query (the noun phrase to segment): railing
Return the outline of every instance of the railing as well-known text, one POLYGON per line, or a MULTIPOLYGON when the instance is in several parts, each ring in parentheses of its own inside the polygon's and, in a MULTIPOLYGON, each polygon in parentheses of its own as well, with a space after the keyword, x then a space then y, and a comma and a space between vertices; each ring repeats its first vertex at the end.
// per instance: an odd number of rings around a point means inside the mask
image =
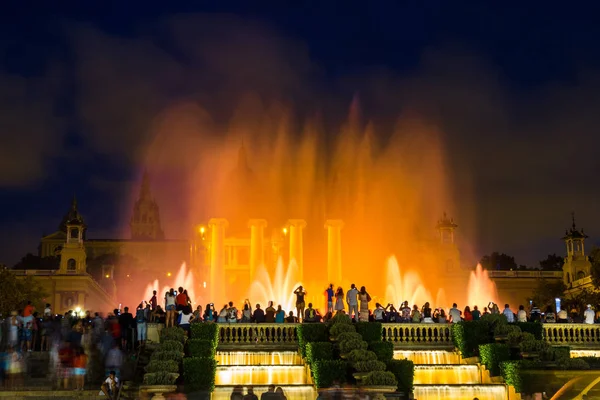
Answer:
POLYGON ((488 274, 490 278, 512 277, 525 278, 563 278, 563 271, 516 271, 488 270, 488 274))
POLYGON ((296 347, 298 343, 296 329, 297 324, 293 323, 230 323, 219 323, 219 332, 218 347, 251 345, 256 346, 266 346, 271 345, 279 347, 296 347))
POLYGON ((453 345, 450 324, 422 323, 383 323, 382 336, 383 341, 393 342, 396 347, 411 347, 423 345, 429 347, 450 347, 453 345))
POLYGON ((587 324, 579 323, 575 324, 569 323, 545 323, 543 326, 544 339, 551 345, 564 345, 588 347, 596 347, 600 346, 600 324, 587 324))
MULTIPOLYGON (((283 323, 235 323, 229 324, 220 322, 218 344, 222 348, 230 348, 256 346, 263 347, 270 346, 280 348, 296 347, 298 343, 296 328, 299 324, 283 323)), ((428 348, 433 347, 453 347, 451 324, 423 323, 384 323, 382 329, 382 340, 392 342, 396 348, 413 348, 421 346, 428 348)), ((577 347, 600 348, 600 324, 593 324, 547 323, 542 325, 544 338, 551 345, 566 345, 577 347)))

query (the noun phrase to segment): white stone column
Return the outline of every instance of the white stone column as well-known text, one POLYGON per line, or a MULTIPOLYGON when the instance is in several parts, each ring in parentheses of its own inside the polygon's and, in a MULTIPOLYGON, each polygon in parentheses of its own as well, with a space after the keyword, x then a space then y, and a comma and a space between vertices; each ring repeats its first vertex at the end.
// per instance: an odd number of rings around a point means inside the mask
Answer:
POLYGON ((328 220, 324 223, 327 230, 328 249, 327 258, 327 269, 328 283, 332 283, 336 285, 341 285, 342 277, 342 264, 341 241, 341 230, 344 225, 343 220, 328 220))
POLYGON ((216 301, 216 297, 224 295, 224 252, 225 230, 228 226, 228 221, 223 218, 214 218, 209 220, 209 226, 211 230, 210 269, 209 279, 210 298, 212 302, 216 301))
POLYGON ((302 280, 303 278, 303 236, 302 231, 306 226, 305 220, 299 219, 288 219, 289 229, 290 244, 289 251, 289 261, 295 260, 298 267, 299 279, 302 280))
POLYGON ((261 265, 264 265, 265 261, 264 248, 264 230, 267 225, 267 221, 263 219, 250 219, 248 222, 248 226, 251 230, 250 237, 250 281, 254 281, 256 269, 261 265))

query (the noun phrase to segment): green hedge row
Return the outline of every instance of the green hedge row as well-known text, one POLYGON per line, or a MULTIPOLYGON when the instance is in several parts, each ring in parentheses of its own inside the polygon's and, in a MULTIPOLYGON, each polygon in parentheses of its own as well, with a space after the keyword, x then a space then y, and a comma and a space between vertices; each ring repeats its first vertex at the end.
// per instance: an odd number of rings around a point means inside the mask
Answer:
POLYGON ((184 358, 183 363, 183 375, 185 383, 185 388, 187 392, 205 391, 210 392, 214 391, 217 362, 214 358, 218 342, 218 338, 219 334, 218 325, 213 323, 204 323, 200 324, 191 324, 191 338, 187 343, 187 350, 189 357, 184 358))
POLYGON ((201 323, 197 324, 190 324, 191 334, 191 338, 194 339, 207 340, 215 342, 215 348, 218 341, 218 336, 219 334, 218 325, 214 323, 201 323))
POLYGON ((458 348, 463 357, 467 358, 470 357, 477 356, 479 351, 479 345, 491 343, 493 340, 490 330, 490 324, 484 321, 464 321, 452 325, 452 337, 454 345, 458 348))
POLYGON ((377 359, 387 364, 393 359, 394 350, 394 346, 392 342, 373 341, 368 344, 368 349, 372 351, 377 355, 377 359))
POLYGON ((348 362, 341 360, 316 360, 312 366, 312 371, 315 384, 317 388, 327 388, 332 386, 336 383, 341 385, 347 381, 348 369, 348 362))
POLYGON ((397 391, 404 393, 407 397, 413 392, 414 382, 414 363, 410 360, 405 359, 403 360, 392 360, 387 363, 387 370, 393 373, 396 378, 398 384, 397 391))
POLYGON ((518 326, 521 330, 523 332, 530 333, 534 335, 535 339, 540 340, 544 339, 543 338, 543 326, 541 323, 537 322, 517 322, 508 325, 513 325, 518 326))
POLYGON ((308 342, 306 348, 306 358, 309 365, 313 365, 316 361, 321 360, 333 360, 333 345, 329 342, 308 342))
POLYGON ((216 351, 216 344, 214 341, 202 339, 191 339, 186 342, 187 350, 187 354, 191 357, 197 357, 214 358, 216 351))
POLYGON ((211 392, 214 390, 217 361, 213 358, 199 357, 188 357, 183 360, 184 373, 183 375, 187 392, 206 391, 211 392))
POLYGON ((354 324, 356 331, 362 336, 363 340, 369 343, 374 342, 382 342, 382 323, 378 322, 358 322, 354 324))
POLYGON ((324 342, 329 341, 328 327, 327 324, 317 323, 312 324, 301 324, 296 327, 297 331, 298 343, 299 347, 302 357, 306 358, 306 347, 307 343, 312 342, 324 342))
POLYGON ((510 360, 511 353, 508 345, 504 344, 490 343, 492 344, 485 344, 479 346, 479 351, 481 363, 484 364, 492 376, 497 376, 501 374, 500 365, 502 362, 510 360))

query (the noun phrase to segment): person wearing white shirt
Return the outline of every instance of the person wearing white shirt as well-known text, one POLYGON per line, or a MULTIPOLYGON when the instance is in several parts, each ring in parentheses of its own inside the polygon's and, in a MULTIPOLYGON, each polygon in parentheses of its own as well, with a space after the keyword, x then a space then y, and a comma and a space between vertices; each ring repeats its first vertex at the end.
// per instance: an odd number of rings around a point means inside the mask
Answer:
POLYGON ((511 309, 510 310, 509 304, 505 304, 505 309, 503 310, 503 314, 506 318, 509 323, 513 323, 514 321, 514 314, 511 309))
POLYGON ((589 303, 587 306, 587 308, 584 313, 584 322, 587 324, 594 324, 594 320, 595 314, 593 310, 592 311, 592 307, 589 303))
POLYGON ((449 313, 448 313, 452 323, 456 323, 461 322, 461 313, 459 309, 457 308, 457 304, 455 303, 453 303, 453 305, 451 309, 449 311, 449 313))
POLYGON ((119 380, 116 376, 116 371, 110 371, 109 375, 103 383, 101 387, 101 391, 99 392, 99 396, 107 396, 111 398, 116 397, 117 393, 117 389, 119 384, 119 380))
POLYGON ((519 310, 517 314, 517 321, 520 322, 527 322, 527 314, 525 310, 523 305, 519 305, 519 310))
POLYGON ((358 291, 356 288, 355 283, 351 284, 351 289, 347 291, 346 297, 346 301, 348 305, 348 311, 349 309, 348 315, 352 318, 353 314, 356 320, 358 320, 358 291))

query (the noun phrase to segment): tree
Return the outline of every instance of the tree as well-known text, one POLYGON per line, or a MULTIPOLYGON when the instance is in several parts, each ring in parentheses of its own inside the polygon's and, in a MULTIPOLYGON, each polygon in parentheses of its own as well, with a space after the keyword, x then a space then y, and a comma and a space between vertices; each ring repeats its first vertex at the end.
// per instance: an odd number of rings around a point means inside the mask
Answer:
POLYGON ((564 263, 564 258, 555 254, 549 254, 546 259, 538 261, 541 269, 541 270, 550 271, 561 271, 564 263))
POLYGON ((484 269, 491 270, 517 270, 517 264, 515 261, 514 257, 508 255, 503 253, 494 252, 490 255, 486 255, 481 258, 480 263, 484 269))
POLYGON ((550 281, 546 279, 541 279, 538 283, 538 285, 534 291, 532 300, 542 311, 548 306, 553 305, 556 298, 560 298, 564 296, 564 293, 567 288, 562 279, 555 281, 550 281))
POLYGON ((46 295, 41 286, 31 275, 23 279, 18 279, 14 273, 8 269, 4 268, 0 270, 0 313, 5 316, 10 315, 11 311, 21 309, 25 306, 27 301, 32 301, 32 304, 40 310, 43 305, 43 300, 46 295))

